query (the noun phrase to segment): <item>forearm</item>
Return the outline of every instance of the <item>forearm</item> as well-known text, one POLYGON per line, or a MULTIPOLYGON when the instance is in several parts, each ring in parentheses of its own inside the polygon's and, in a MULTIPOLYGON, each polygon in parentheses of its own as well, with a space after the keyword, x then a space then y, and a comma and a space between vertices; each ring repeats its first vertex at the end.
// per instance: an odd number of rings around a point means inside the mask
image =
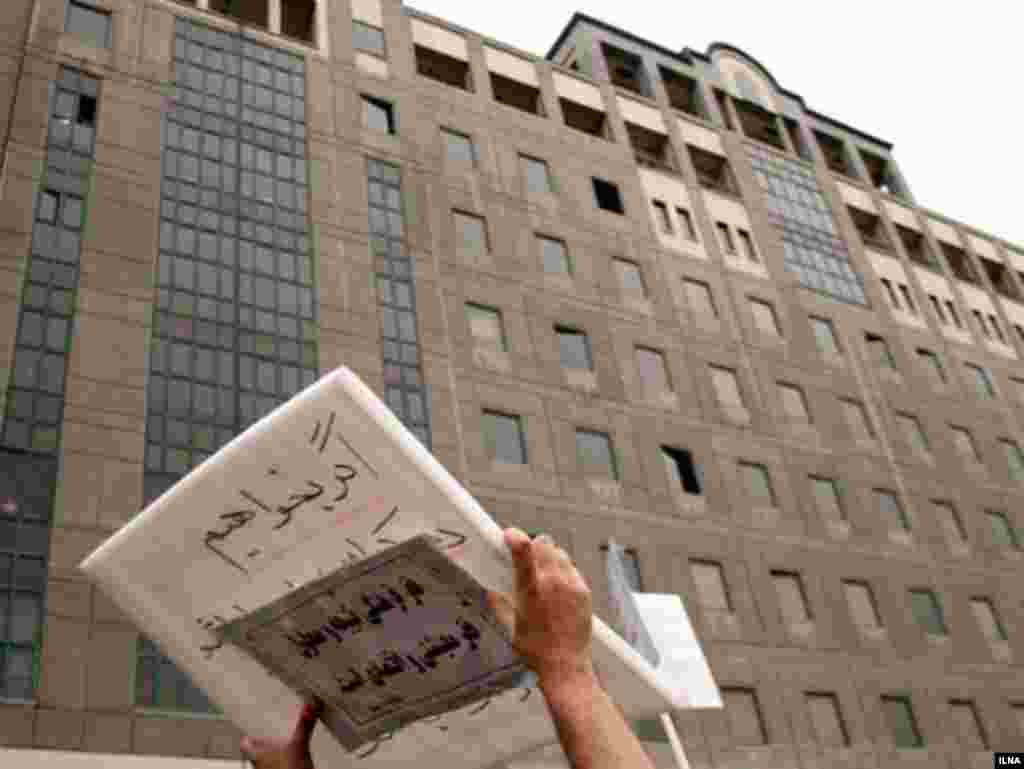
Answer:
POLYGON ((617 707, 600 685, 593 670, 557 680, 546 680, 542 677, 539 682, 556 726, 562 747, 573 769, 654 769, 653 764, 617 707))

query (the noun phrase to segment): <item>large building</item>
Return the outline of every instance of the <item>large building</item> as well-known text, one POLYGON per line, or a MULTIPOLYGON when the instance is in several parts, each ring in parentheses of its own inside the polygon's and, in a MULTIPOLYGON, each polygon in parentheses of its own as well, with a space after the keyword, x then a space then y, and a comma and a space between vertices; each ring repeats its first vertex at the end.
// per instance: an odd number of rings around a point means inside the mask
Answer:
MULTIPOLYGON (((723 693, 726 709, 672 714, 693 769, 991 767, 991 750, 1024 749, 1024 567, 1024 249, 917 205, 886 141, 816 112, 750 55, 726 44, 672 52, 587 16, 575 15, 544 59, 385 0, 3 0, 0 42, 0 766, 182 767, 238 757, 238 732, 75 567, 167 486, 260 416, 336 365, 353 367, 501 523, 549 533, 569 550, 593 586, 598 613, 610 617, 601 546, 612 538, 627 545, 639 589, 683 595, 723 693), (130 761, 112 754, 189 757, 188 762, 130 761), (93 762, 66 764, 63 751, 86 752, 93 762)), ((660 768, 676 765, 663 733, 637 724, 660 768)))

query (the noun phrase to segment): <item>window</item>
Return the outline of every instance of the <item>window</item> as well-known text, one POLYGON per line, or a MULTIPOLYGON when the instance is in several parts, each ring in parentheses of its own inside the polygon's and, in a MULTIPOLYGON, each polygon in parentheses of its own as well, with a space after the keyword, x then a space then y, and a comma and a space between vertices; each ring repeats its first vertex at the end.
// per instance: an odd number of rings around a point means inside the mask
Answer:
POLYGON ((309 44, 316 44, 316 15, 315 0, 282 0, 281 9, 281 33, 285 36, 300 40, 309 44))
POLYGON ((880 490, 876 489, 874 492, 880 512, 885 519, 891 523, 895 523, 899 528, 910 531, 910 521, 896 494, 887 490, 880 490))
POLYGON ((565 327, 555 327, 559 339, 561 365, 566 368, 592 370, 592 363, 587 335, 583 332, 565 327))
POLYGON ((639 265, 631 261, 622 259, 614 258, 613 263, 617 275, 624 294, 638 298, 646 298, 646 290, 641 271, 639 265))
POLYGON ((929 299, 933 307, 933 310, 936 316, 942 325, 949 325, 949 322, 944 312, 940 302, 937 296, 933 294, 929 294, 929 299))
POLYGON ((750 305, 756 328, 765 335, 780 339, 781 335, 773 305, 771 303, 758 299, 750 298, 750 305))
POLYGON ((981 311, 975 309, 971 311, 975 319, 978 327, 984 337, 988 339, 993 338, 986 324, 981 311))
POLYGON ((532 194, 541 194, 553 192, 547 161, 520 154, 520 160, 523 168, 527 191, 532 194))
POLYGON ((641 57, 605 43, 601 47, 605 58, 611 82, 616 86, 633 92, 649 98, 653 97, 646 75, 641 57))
POLYGON ((939 262, 930 249, 922 233, 897 223, 894 227, 909 259, 916 264, 935 271, 940 271, 939 262))
POLYGON ((989 642, 1003 642, 1008 640, 1008 636, 991 599, 984 597, 971 597, 970 602, 971 609, 979 625, 981 631, 989 642))
POLYGON ((768 469, 762 464, 743 462, 738 463, 744 485, 750 497, 764 507, 776 507, 775 496, 768 469))
POLYGON ((470 68, 467 61, 453 57, 443 52, 419 45, 414 45, 414 53, 417 71, 420 75, 459 89, 472 92, 473 86, 470 68))
POLYGON ((478 346, 492 348, 502 352, 508 352, 508 347, 503 325, 503 320, 500 311, 493 308, 471 303, 466 303, 466 313, 471 335, 478 346))
POLYGON ((750 101, 743 99, 734 99, 733 103, 744 135, 751 139, 762 142, 784 151, 786 147, 781 128, 782 128, 779 118, 773 113, 750 101))
POLYGON ((220 713, 215 707, 183 671, 179 670, 170 659, 164 656, 156 643, 141 635, 138 639, 137 652, 138 675, 136 681, 136 702, 139 706, 170 710, 212 713, 220 713))
POLYGON ((663 67, 659 67, 659 72, 667 94, 669 102, 673 108, 697 117, 706 118, 706 114, 701 100, 699 87, 696 80, 663 67))
POLYGON ((1001 511, 991 511, 986 511, 986 516, 988 519, 993 541, 1000 546, 1015 548, 1019 547, 1017 535, 1006 513, 1001 511))
POLYGON ((784 623, 788 625, 798 625, 811 621, 811 616, 802 580, 798 573, 783 571, 772 571, 771 576, 779 603, 780 609, 784 623))
POLYGON ((671 218, 667 204, 663 201, 659 200, 653 200, 652 203, 661 232, 668 234, 673 234, 674 230, 671 218))
POLYGON ((668 136, 664 134, 627 121, 625 125, 629 142, 634 154, 634 158, 639 166, 653 168, 675 173, 677 166, 677 162, 668 136))
POLYGON ((540 243, 544 273, 568 275, 572 275, 572 265, 564 242, 556 239, 538 235, 538 239, 540 243))
POLYGON ((955 546, 964 546, 967 542, 967 536, 961 519, 954 505, 948 501, 934 500, 932 503, 935 514, 944 532, 948 543, 955 546))
POLYGON ((1003 344, 1007 344, 1007 340, 1004 332, 996 316, 992 313, 988 314, 989 323, 999 341, 1003 344))
POLYGON ((646 392, 653 394, 671 393, 672 389, 664 354, 659 351, 643 347, 635 347, 636 362, 641 382, 646 392))
POLYGON ((811 318, 816 344, 820 352, 828 356, 837 357, 841 354, 833 329, 831 321, 827 319, 812 316, 811 318))
POLYGON ((951 271, 958 280, 968 283, 975 284, 979 283, 978 277, 974 266, 964 250, 957 246, 943 241, 939 241, 940 248, 948 263, 951 271))
POLYGON ((939 600, 934 591, 926 589, 910 590, 912 612, 916 620, 929 635, 938 636, 945 636, 947 632, 943 617, 942 609, 939 600))
POLYGON ((1024 482, 1024 456, 1018 444, 1008 439, 999 439, 1007 459, 1009 474, 1012 480, 1019 482, 1024 482))
POLYGON ((386 101, 364 95, 362 99, 363 105, 363 126, 368 129, 394 135, 396 131, 393 109, 393 105, 386 101))
POLYGON ((811 476, 812 488, 817 508, 826 520, 836 521, 846 519, 840 500, 840 493, 837 481, 833 479, 811 476))
POLYGON ((813 162, 813 157, 810 152, 798 122, 788 117, 784 117, 783 121, 792 144, 798 157, 809 162, 813 162))
POLYGON ((690 211, 681 207, 676 207, 675 211, 678 218, 681 223, 683 234, 687 239, 696 242, 699 240, 693 219, 690 211))
POLYGON ((612 139, 609 123, 604 112, 568 99, 559 98, 565 124, 569 127, 596 137, 611 141, 612 139))
POLYGON ((934 384, 943 385, 946 380, 945 373, 940 358, 935 352, 922 348, 917 348, 917 355, 924 365, 934 384))
POLYGON ((687 494, 701 495, 702 491, 698 470, 693 460, 690 450, 665 446, 661 446, 662 455, 670 472, 678 486, 687 494))
POLYGON ((885 253, 892 253, 892 247, 881 219, 878 215, 852 206, 846 207, 865 247, 885 253))
POLYGON ((948 314, 953 321, 954 325, 959 329, 963 329, 963 324, 952 300, 950 299, 945 299, 945 304, 948 314))
POLYGON ((955 448, 962 459, 970 465, 972 465, 980 463, 980 457, 975 443, 971 434, 966 428, 951 426, 951 431, 955 448))
POLYGON ((724 253, 731 255, 737 254, 730 227, 725 223, 720 221, 716 223, 716 229, 718 233, 721 247, 724 253))
POLYGON ((900 198, 906 198, 906 194, 895 170, 894 164, 891 160, 859 148, 860 155, 867 170, 870 182, 879 191, 893 195, 900 198))
POLYGON ((758 699, 754 689, 722 687, 720 691, 728 721, 733 745, 738 746, 760 745, 767 744, 768 740, 758 699))
POLYGON ((611 440, 606 433, 577 429, 576 434, 577 458, 584 472, 605 475, 615 480, 619 480, 619 473, 611 440))
POLYGON ((900 293, 903 298, 904 302, 909 313, 916 316, 917 314, 917 309, 911 293, 908 286, 906 284, 900 283, 898 286, 900 293))
POLYGON ((705 610, 729 612, 733 611, 723 568, 720 563, 700 560, 690 560, 690 569, 699 602, 705 610))
POLYGON ((974 702, 970 700, 952 700, 948 703, 955 733, 954 738, 955 742, 971 751, 989 751, 989 743, 976 709, 974 702))
POLYGON ((745 409, 735 370, 715 366, 711 366, 712 382, 718 400, 723 409, 729 410, 734 409, 745 409))
POLYGON ((535 86, 491 72, 490 76, 494 100, 500 103, 534 115, 544 117, 545 113, 540 90, 535 86))
POLYGON ((111 14, 74 0, 69 0, 66 19, 66 32, 75 36, 84 42, 94 47, 101 48, 109 48, 111 44, 111 35, 112 23, 111 14))
POLYGON ((727 159, 723 156, 717 155, 697 148, 691 145, 687 145, 697 176, 698 183, 704 188, 734 196, 739 196, 739 191, 727 159))
POLYGON ((803 390, 799 387, 791 384, 779 383, 778 386, 784 413, 789 419, 800 422, 810 422, 810 417, 805 396, 803 390))
POLYGON ((869 359, 873 359, 878 366, 896 371, 896 364, 885 338, 873 333, 867 332, 865 338, 869 353, 869 359))
POLYGON ((460 252, 475 259, 480 259, 489 255, 489 246, 486 223, 483 217, 459 211, 452 211, 460 252))
POLYGON ((813 131, 814 135, 824 156, 826 165, 834 172, 856 178, 849 162, 845 142, 840 138, 818 131, 813 131))
POLYGON ((385 37, 382 29, 368 25, 361 21, 353 20, 353 45, 355 50, 370 53, 382 57, 386 55, 385 37))
POLYGON ((718 314, 711 289, 708 283, 692 279, 684 278, 683 282, 688 304, 695 315, 710 319, 718 319, 718 314))
POLYGON ((880 701, 896 747, 901 748, 922 748, 925 744, 915 720, 910 698, 905 696, 882 696, 880 701))
POLYGON ((896 413, 896 420, 900 427, 908 444, 912 447, 914 451, 920 455, 930 455, 930 446, 918 418, 910 414, 902 413, 896 413))
POLYGON ((527 463, 525 445, 521 419, 519 416, 505 414, 498 412, 485 410, 483 414, 483 430, 488 456, 491 460, 505 463, 522 465, 527 463))
POLYGON ((862 403, 855 400, 841 399, 845 419, 850 430, 853 440, 860 442, 874 442, 876 438, 875 432, 862 403))
POLYGON ((744 256, 751 262, 756 263, 760 262, 751 234, 746 230, 737 228, 737 233, 744 252, 744 256))
POLYGON ((713 90, 723 124, 728 131, 735 130, 730 110, 729 99, 727 95, 720 89, 715 88, 713 90))
POLYGON ((882 623, 871 587, 867 582, 852 580, 843 580, 844 592, 854 621, 861 630, 876 630, 882 628, 882 623))
POLYGON ((457 163, 463 163, 472 166, 476 165, 475 147, 472 140, 468 135, 449 129, 442 128, 442 134, 444 138, 448 160, 457 163))
POLYGON ((1021 297, 1017 290, 1012 277, 1012 270, 1002 263, 993 261, 982 256, 981 261, 982 266, 992 285, 994 290, 1001 295, 1014 300, 1020 301, 1021 297))
POLYGON ((620 214, 624 214, 624 208, 623 203, 619 189, 617 185, 597 177, 592 177, 593 188, 597 205, 600 209, 620 214))
POLYGON ((818 744, 823 747, 847 747, 850 743, 837 696, 833 693, 826 693, 806 692, 805 699, 810 719, 818 744))

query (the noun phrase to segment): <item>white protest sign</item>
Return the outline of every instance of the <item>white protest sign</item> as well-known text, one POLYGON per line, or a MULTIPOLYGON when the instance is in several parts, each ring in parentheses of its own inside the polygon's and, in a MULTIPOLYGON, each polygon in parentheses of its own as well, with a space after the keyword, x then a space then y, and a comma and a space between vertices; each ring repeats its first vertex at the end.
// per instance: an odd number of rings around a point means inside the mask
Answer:
MULTIPOLYGON (((300 696, 251 655, 219 638, 215 631, 348 564, 358 562, 419 535, 427 535, 452 560, 486 588, 514 595, 514 570, 499 527, 462 486, 430 454, 371 391, 347 368, 339 368, 258 422, 193 471, 89 556, 81 567, 243 731, 255 736, 287 738, 301 706, 300 696)), ((350 753, 323 728, 316 729, 312 750, 319 765, 383 767, 427 760, 450 769, 474 769, 558 740, 544 701, 534 686, 521 686, 455 711, 411 724, 350 753)), ((629 718, 642 718, 685 705, 684 695, 660 679, 644 658, 595 617, 593 659, 612 698, 629 718)))
POLYGON ((635 595, 629 584, 623 559, 623 549, 613 541, 609 541, 606 560, 611 599, 624 633, 625 640, 631 644, 651 665, 657 668, 660 656, 637 606, 635 595))

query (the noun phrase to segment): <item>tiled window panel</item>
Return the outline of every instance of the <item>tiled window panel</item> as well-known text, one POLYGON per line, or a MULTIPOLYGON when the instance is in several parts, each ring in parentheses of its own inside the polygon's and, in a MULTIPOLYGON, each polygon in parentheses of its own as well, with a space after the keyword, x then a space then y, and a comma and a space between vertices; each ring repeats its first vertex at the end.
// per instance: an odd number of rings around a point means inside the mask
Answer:
MULTIPOLYGON (((149 502, 240 432, 317 379, 318 339, 314 265, 307 215, 308 188, 305 113, 305 59, 184 19, 177 20, 175 43, 175 90, 165 107, 161 214, 156 303, 147 396, 145 499, 149 502)), ((209 702, 195 693, 187 677, 143 639, 139 649, 137 704, 147 707, 210 710, 209 702)))
POLYGON ((98 91, 98 81, 63 66, 52 92, 45 174, 37 194, 31 248, 26 267, 13 363, 0 439, 0 445, 51 453, 58 449, 65 388, 66 361, 73 330, 73 319, 79 275, 80 238, 85 215, 85 202, 93 160, 98 91))
POLYGON ((45 600, 51 502, 55 488, 57 469, 56 458, 0 449, 0 700, 31 700, 38 682, 45 600))
POLYGON ((782 157, 754 144, 748 144, 747 149, 755 175, 764 193, 771 221, 779 229, 784 245, 786 267, 797 275, 801 285, 845 302, 867 305, 862 278, 852 269, 847 246, 839 235, 828 203, 817 183, 812 166, 794 159, 782 157))
POLYGON ((423 380, 415 310, 413 263, 405 242, 400 170, 397 166, 374 159, 368 159, 369 221, 371 248, 374 256, 383 344, 385 401, 403 424, 429 449, 431 445, 428 391, 423 380))

